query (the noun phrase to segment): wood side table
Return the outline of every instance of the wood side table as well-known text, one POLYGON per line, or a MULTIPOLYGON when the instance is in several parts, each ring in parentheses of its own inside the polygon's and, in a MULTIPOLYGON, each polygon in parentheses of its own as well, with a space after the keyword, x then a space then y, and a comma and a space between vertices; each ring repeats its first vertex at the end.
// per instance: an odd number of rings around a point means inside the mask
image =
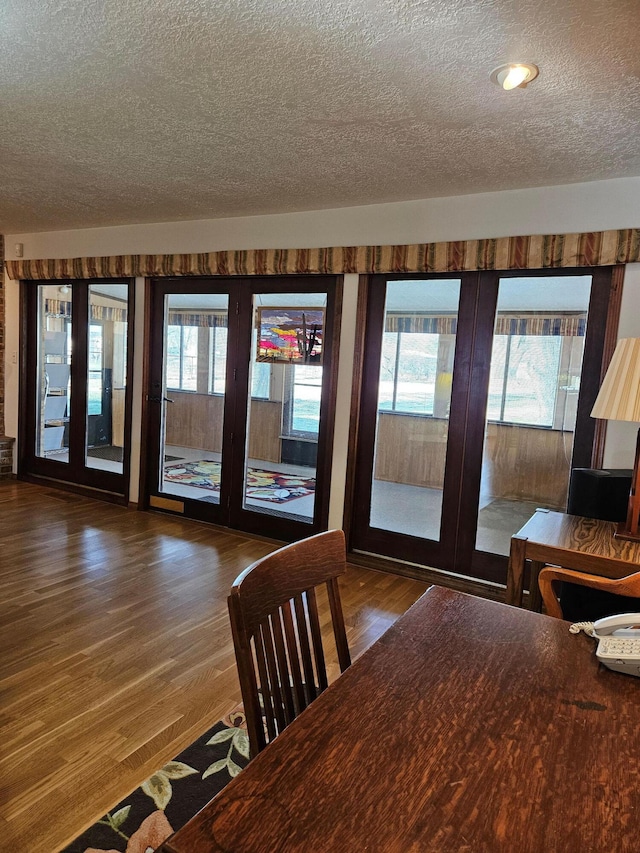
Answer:
POLYGON ((507 579, 506 604, 522 607, 524 571, 527 560, 531 561, 530 609, 540 611, 542 603, 537 580, 540 570, 546 565, 555 565, 609 578, 624 577, 640 569, 640 543, 614 538, 616 523, 539 509, 511 539, 507 579))

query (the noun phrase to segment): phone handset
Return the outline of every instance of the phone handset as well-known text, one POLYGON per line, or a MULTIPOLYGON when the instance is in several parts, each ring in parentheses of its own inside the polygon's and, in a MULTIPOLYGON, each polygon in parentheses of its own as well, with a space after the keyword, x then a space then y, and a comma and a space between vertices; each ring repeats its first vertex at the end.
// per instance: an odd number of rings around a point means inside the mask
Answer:
POLYGON ((604 665, 613 670, 633 675, 640 676, 640 613, 626 613, 600 619, 595 622, 578 622, 569 627, 570 632, 575 633, 582 631, 599 640, 595 655, 604 665))
POLYGON ((635 636, 640 638, 640 613, 625 613, 602 618, 594 623, 595 636, 599 637, 612 635, 621 636, 635 636))

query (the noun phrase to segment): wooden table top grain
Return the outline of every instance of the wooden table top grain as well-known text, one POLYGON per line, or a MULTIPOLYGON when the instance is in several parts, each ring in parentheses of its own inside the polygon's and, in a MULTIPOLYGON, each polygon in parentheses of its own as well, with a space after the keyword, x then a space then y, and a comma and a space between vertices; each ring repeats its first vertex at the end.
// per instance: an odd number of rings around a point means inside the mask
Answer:
MULTIPOLYGON (((640 543, 613 537, 618 525, 613 522, 571 515, 539 508, 519 531, 512 537, 508 570, 506 600, 508 604, 521 606, 522 600, 525 560, 533 561, 536 572, 545 564, 560 565, 564 567, 612 578, 623 577, 640 569, 640 543)), ((534 595, 533 609, 539 609, 540 604, 536 579, 532 577, 531 590, 534 595)))
POLYGON ((393 853, 447 853, 451 851, 525 851, 637 851, 640 826, 640 680, 599 667, 592 638, 569 634, 567 622, 434 586, 236 778, 194 818, 161 847, 162 853, 304 853, 366 851, 393 853))

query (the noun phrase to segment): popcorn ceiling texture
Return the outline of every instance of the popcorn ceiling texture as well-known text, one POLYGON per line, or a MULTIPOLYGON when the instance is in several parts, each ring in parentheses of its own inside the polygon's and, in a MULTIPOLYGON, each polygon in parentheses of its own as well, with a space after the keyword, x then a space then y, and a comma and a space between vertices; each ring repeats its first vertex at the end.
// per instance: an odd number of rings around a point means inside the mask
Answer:
POLYGON ((3 0, 1 11, 0 94, 4 108, 0 144, 0 230, 5 233, 319 209, 640 175, 640 4, 635 0, 402 0, 178 0, 3 0), (541 70, 539 79, 525 90, 506 93, 489 82, 489 72, 501 63, 520 59, 537 63, 541 70))

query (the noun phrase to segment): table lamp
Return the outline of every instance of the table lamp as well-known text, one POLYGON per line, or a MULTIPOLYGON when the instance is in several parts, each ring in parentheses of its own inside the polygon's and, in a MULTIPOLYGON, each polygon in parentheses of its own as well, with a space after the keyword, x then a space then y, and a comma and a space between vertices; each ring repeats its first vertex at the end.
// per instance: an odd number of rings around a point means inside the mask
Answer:
MULTIPOLYGON (((640 422, 640 338, 627 338, 619 340, 592 410, 591 416, 598 419, 640 422)), ((639 429, 626 521, 619 524, 615 536, 624 539, 640 541, 639 523, 640 511, 640 431, 639 429)))

